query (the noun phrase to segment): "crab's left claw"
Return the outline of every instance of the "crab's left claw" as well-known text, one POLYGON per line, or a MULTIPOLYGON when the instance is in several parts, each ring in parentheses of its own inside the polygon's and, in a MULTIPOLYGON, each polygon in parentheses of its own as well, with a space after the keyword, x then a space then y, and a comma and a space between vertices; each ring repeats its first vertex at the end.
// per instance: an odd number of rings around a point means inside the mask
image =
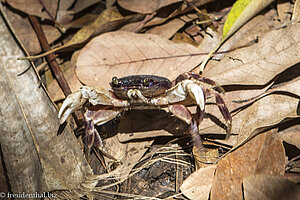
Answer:
POLYGON ((76 110, 82 106, 87 100, 85 97, 84 99, 80 90, 76 92, 71 94, 66 98, 61 107, 59 112, 58 117, 60 120, 60 124, 62 124, 67 120, 68 116, 74 112, 76 110))
POLYGON ((198 107, 199 106, 202 112, 203 110, 204 112, 205 104, 205 94, 203 88, 199 85, 195 83, 191 80, 184 80, 180 82, 176 85, 176 86, 167 91, 165 99, 161 98, 154 98, 151 100, 154 105, 162 105, 171 104, 179 102, 186 100, 188 96, 195 100, 198 107))
POLYGON ((205 107, 205 94, 202 87, 197 84, 196 84, 192 82, 191 82, 186 85, 186 89, 189 95, 196 101, 197 105, 198 106, 199 106, 201 111, 204 111, 205 107))

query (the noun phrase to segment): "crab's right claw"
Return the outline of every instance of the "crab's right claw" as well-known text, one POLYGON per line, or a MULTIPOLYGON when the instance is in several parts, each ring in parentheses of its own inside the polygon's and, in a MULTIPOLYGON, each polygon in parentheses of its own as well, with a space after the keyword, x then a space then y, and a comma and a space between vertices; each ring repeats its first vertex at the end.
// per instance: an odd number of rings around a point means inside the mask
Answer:
POLYGON ((59 112, 58 117, 60 120, 60 124, 62 124, 67 120, 68 116, 74 112, 76 110, 82 106, 87 100, 87 99, 83 97, 81 90, 80 90, 76 92, 71 94, 66 98, 61 107, 59 112))

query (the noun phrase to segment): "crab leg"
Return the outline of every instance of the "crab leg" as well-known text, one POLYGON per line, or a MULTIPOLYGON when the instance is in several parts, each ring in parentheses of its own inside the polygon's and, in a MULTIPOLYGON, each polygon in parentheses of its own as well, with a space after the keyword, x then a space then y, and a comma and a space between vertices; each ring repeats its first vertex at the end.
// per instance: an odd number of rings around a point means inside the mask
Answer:
POLYGON ((94 125, 93 120, 86 120, 85 118, 84 123, 85 130, 86 136, 86 143, 88 147, 89 150, 93 145, 97 146, 97 148, 103 148, 103 143, 101 137, 100 138, 99 134, 94 125))
POLYGON ((58 116, 60 119, 60 123, 63 124, 71 113, 78 109, 85 103, 88 101, 93 105, 110 105, 116 107, 128 107, 129 103, 126 101, 113 98, 109 93, 103 89, 99 88, 95 88, 86 86, 82 86, 77 92, 71 94, 66 98, 61 107, 58 116))
POLYGON ((205 94, 203 88, 199 85, 195 83, 191 80, 183 80, 175 86, 167 91, 165 97, 160 97, 151 99, 151 103, 157 106, 162 105, 169 105, 169 109, 171 113, 172 113, 178 118, 186 122, 190 127, 190 133, 193 139, 195 145, 199 150, 203 149, 201 136, 199 134, 199 129, 198 127, 204 117, 205 103, 205 94), (175 103, 180 102, 186 100, 189 97, 196 101, 197 107, 197 117, 196 119, 192 116, 190 112, 184 105, 175 103))
POLYGON ((86 143, 88 147, 89 151, 93 145, 95 147, 97 148, 104 153, 108 154, 108 157, 115 159, 113 156, 109 155, 103 147, 103 143, 101 137, 99 133, 95 127, 95 125, 101 125, 109 121, 110 121, 119 115, 121 111, 121 109, 118 109, 114 110, 98 110, 100 111, 87 110, 84 115, 84 124, 86 136, 86 143))
POLYGON ((224 139, 229 139, 231 133, 232 123, 232 117, 228 109, 225 104, 224 100, 223 99, 218 93, 214 92, 216 103, 220 111, 226 122, 227 126, 226 134, 226 138, 224 139))
MULTIPOLYGON (((172 104, 174 105, 170 105, 169 108, 170 112, 172 113, 178 118, 182 120, 187 123, 190 127, 189 128, 189 133, 191 136, 193 140, 194 145, 199 149, 197 150, 203 150, 202 139, 199 133, 199 125, 203 119, 203 117, 198 120, 195 119, 187 108, 187 107, 181 104, 172 104)), ((200 115, 200 116, 204 116, 204 111, 200 111, 200 109, 197 105, 197 109, 198 107, 201 114, 200 115)))
POLYGON ((206 96, 212 97, 213 96, 215 97, 215 101, 222 115, 225 120, 227 126, 226 131, 226 135, 225 139, 229 139, 231 133, 232 123, 232 117, 223 99, 220 95, 220 94, 216 92, 212 89, 206 89, 205 92, 206 96))
POLYGON ((179 102, 185 100, 188 96, 195 100, 197 104, 197 111, 196 118, 193 117, 187 107, 181 104, 174 104, 169 106, 169 110, 178 118, 186 122, 190 127, 189 132, 193 140, 194 145, 199 150, 203 150, 202 139, 199 133, 199 125, 202 121, 204 117, 205 103, 205 94, 203 88, 191 80, 185 80, 180 82, 173 88, 167 91, 168 102, 171 103, 179 102))

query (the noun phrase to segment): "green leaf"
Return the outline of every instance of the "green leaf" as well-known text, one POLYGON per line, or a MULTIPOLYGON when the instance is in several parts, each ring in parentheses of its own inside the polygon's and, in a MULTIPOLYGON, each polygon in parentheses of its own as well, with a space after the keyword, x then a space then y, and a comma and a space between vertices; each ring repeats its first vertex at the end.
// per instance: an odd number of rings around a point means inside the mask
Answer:
POLYGON ((226 40, 228 38, 241 27, 250 19, 265 8, 266 7, 272 2, 275 0, 237 0, 235 4, 233 6, 224 25, 223 32, 222 40, 226 40))

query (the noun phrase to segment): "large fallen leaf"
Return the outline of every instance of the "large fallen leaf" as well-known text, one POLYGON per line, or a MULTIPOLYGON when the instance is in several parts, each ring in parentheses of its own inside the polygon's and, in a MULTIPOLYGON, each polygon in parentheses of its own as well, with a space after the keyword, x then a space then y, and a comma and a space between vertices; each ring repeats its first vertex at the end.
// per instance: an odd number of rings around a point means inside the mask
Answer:
MULTIPOLYGON (((18 57, 23 56, 23 52, 13 36, 11 30, 7 29, 6 24, 1 16, 0 20, 0 40, 1 44, 0 55, 0 84, 1 92, 0 99, 1 103, 0 108, 0 138, 2 157, 5 164, 12 192, 16 193, 20 193, 24 192, 29 194, 36 192, 40 194, 45 191, 67 189, 71 189, 78 186, 86 177, 92 173, 90 168, 84 157, 75 137, 70 128, 66 128, 61 135, 57 135, 59 125, 59 121, 57 117, 57 109, 48 97, 46 92, 33 68, 28 61, 21 61, 17 60, 18 57), (22 72, 26 72, 21 75, 17 75, 22 72)), ((3 12, 2 16, 6 16, 3 12)))
POLYGON ((270 200, 293 200, 300 199, 300 186, 295 183, 292 182, 287 179, 281 177, 266 175, 260 174, 262 175, 252 175, 243 179, 243 186, 244 196, 245 200, 255 200, 259 199, 270 200))
POLYGON ((118 0, 118 4, 122 7, 133 12, 141 13, 148 14, 146 13, 151 13, 165 6, 178 2, 182 1, 180 0, 140 0, 118 0))
POLYGON ((215 173, 216 165, 212 165, 205 168, 201 168, 198 170, 194 172, 185 180, 184 181, 180 188, 183 194, 189 198, 195 200, 205 200, 209 199, 209 195, 213 181, 214 173, 215 173))
POLYGON ((286 29, 274 30, 262 36, 257 44, 229 53, 225 56, 224 56, 220 62, 210 62, 203 74, 205 76, 213 78, 218 84, 223 85, 239 84, 248 85, 264 85, 274 78, 275 76, 296 63, 300 62, 300 51, 296 51, 300 48, 300 24, 289 25, 286 29))
POLYGON ((142 140, 146 138, 150 139, 155 137, 162 136, 182 135, 182 133, 188 130, 188 126, 182 121, 175 117, 171 117, 169 113, 163 110, 157 110, 139 111, 137 110, 124 113, 124 116, 120 122, 118 129, 119 134, 118 135, 118 140, 121 142, 126 142, 131 141, 135 142, 139 140, 142 140))
POLYGON ((94 39, 82 49, 78 57, 76 66, 77 66, 76 72, 81 82, 88 85, 100 86, 105 88, 109 88, 109 83, 113 76, 121 77, 126 75, 143 74, 150 74, 168 77, 172 81, 181 73, 189 71, 199 64, 204 56, 202 54, 196 47, 188 44, 176 44, 160 37, 156 35, 148 34, 139 34, 121 31, 120 31, 103 34, 94 39))
POLYGON ((242 199, 242 182, 244 178, 250 175, 257 174, 265 174, 281 176, 284 175, 285 167, 285 154, 283 146, 280 138, 274 129, 272 130, 256 136, 243 146, 242 146, 219 161, 217 166, 216 173, 213 183, 211 193, 211 200, 220 199, 242 199))

